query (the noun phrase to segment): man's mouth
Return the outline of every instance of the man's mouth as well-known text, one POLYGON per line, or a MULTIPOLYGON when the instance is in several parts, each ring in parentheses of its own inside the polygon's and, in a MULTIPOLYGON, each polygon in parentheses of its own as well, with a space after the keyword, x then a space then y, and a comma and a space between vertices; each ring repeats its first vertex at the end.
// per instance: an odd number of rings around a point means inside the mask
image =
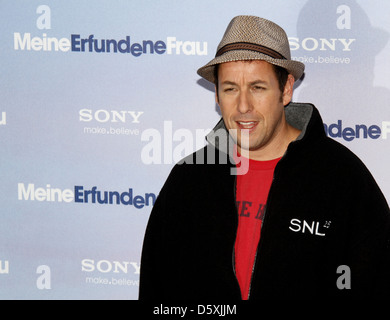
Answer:
POLYGON ((236 121, 237 125, 238 125, 239 129, 243 130, 244 129, 250 130, 256 127, 258 123, 257 121, 236 121))

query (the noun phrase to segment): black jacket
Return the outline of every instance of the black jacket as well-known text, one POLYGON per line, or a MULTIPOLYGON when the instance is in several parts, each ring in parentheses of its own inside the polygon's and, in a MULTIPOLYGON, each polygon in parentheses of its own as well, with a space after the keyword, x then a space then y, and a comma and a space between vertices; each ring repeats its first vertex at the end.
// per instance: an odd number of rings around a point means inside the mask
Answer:
MULTIPOLYGON (((390 216, 388 204, 369 171, 361 161, 344 146, 326 136, 320 115, 313 105, 292 103, 286 107, 287 121, 302 131, 300 137, 290 144, 285 154, 276 167, 273 181, 269 194, 255 265, 253 271, 249 299, 341 297, 373 297, 378 295, 389 296, 389 242, 390 216)), ((174 167, 159 195, 151 214, 146 231, 142 253, 139 298, 159 300, 202 300, 207 299, 228 300, 241 299, 239 287, 234 270, 234 246, 238 220, 235 198, 235 175, 230 174, 234 165, 230 161, 221 164, 222 154, 210 144, 174 167), (202 158, 215 152, 217 164, 199 163, 202 158)), ((217 127, 224 127, 222 120, 217 127)))

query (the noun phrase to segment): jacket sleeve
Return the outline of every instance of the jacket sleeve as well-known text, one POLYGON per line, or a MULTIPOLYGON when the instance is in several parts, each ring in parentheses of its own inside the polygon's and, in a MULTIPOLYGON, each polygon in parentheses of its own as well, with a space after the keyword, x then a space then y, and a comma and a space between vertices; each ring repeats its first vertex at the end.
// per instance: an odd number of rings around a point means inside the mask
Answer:
POLYGON ((385 198, 374 179, 364 166, 363 171, 362 179, 356 183, 354 191, 355 195, 352 213, 349 219, 350 227, 348 233, 348 243, 349 257, 348 261, 351 272, 351 290, 349 290, 352 297, 386 298, 390 299, 390 213, 388 205, 385 198))
POLYGON ((159 227, 161 224, 161 219, 164 211, 161 194, 160 194, 151 213, 147 226, 144 239, 141 258, 140 280, 139 285, 139 300, 146 300, 157 299, 161 294, 163 285, 162 283, 162 275, 159 270, 159 252, 162 245, 162 231, 159 227))
POLYGON ((167 285, 166 274, 164 271, 164 267, 167 257, 166 251, 170 248, 166 241, 166 225, 169 224, 169 211, 167 207, 169 203, 167 200, 174 173, 172 171, 159 194, 150 215, 146 229, 144 238, 141 259, 140 279, 139 288, 139 300, 160 300, 164 298, 164 292, 167 285))

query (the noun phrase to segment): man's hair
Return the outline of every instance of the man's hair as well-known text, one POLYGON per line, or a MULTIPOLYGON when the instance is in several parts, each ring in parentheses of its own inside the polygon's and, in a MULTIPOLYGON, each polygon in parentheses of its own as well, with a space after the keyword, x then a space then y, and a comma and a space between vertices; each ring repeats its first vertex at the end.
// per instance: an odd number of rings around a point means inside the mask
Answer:
MULTIPOLYGON (((281 95, 283 92, 288 78, 288 74, 289 74, 287 70, 279 66, 277 66, 273 64, 271 64, 272 66, 278 81, 280 92, 281 90, 281 95)), ((219 64, 216 64, 214 70, 214 74, 216 89, 216 93, 219 100, 218 85, 218 76, 219 64)))

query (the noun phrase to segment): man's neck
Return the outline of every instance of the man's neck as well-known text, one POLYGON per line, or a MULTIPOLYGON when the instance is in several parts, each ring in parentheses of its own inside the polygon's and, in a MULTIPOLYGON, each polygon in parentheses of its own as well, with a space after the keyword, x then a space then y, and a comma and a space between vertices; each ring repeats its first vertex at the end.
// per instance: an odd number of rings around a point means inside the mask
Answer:
POLYGON ((248 154, 248 150, 243 150, 239 147, 238 150, 240 154, 253 160, 260 161, 266 161, 281 158, 285 153, 289 144, 297 139, 301 132, 301 131, 293 127, 286 122, 284 127, 276 136, 272 141, 272 142, 262 148, 255 150, 249 150, 249 157, 248 154))

